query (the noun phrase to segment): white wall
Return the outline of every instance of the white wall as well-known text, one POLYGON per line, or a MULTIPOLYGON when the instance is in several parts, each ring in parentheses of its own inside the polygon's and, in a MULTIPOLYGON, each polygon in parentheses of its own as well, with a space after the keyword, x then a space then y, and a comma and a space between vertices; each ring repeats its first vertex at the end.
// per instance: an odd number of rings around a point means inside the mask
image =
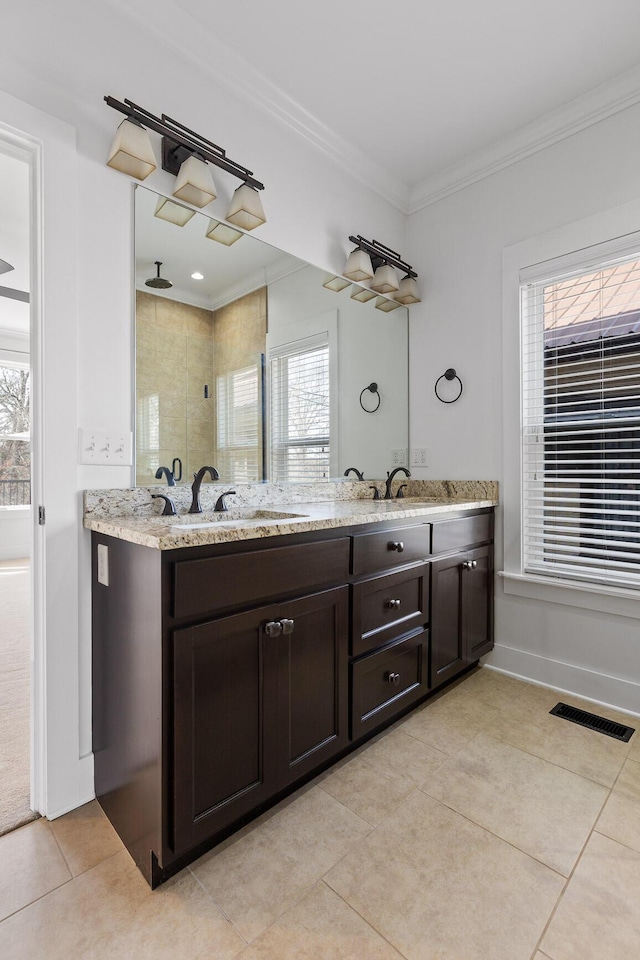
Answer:
MULTIPOLYGON (((502 269, 503 250, 521 241, 556 231, 562 226, 634 201, 640 196, 640 107, 635 106, 556 144, 409 217, 409 248, 422 278, 424 303, 411 308, 411 444, 429 448, 429 469, 415 471, 415 477, 504 479, 504 467, 520 459, 516 446, 503 450, 502 269), (435 379, 449 366, 457 368, 465 387, 461 400, 450 406, 441 405, 432 393, 435 379)), ((496 649, 489 661, 538 680, 640 712, 640 658, 638 650, 639 624, 633 617, 585 610, 562 603, 505 595, 501 579, 496 582, 496 649)), ((497 545, 497 569, 503 565, 501 536, 497 545)))
MULTIPOLYGON (((28 0, 11 9, 11 42, 6 42, 0 62, 0 89, 74 126, 77 133, 77 243, 65 252, 75 266, 77 287, 69 292, 69 310, 77 324, 77 342, 68 345, 77 365, 62 364, 59 375, 78 392, 78 418, 65 423, 69 448, 76 449, 78 425, 122 431, 132 428, 133 261, 133 193, 131 181, 104 164, 120 116, 102 101, 105 94, 133 99, 157 115, 167 113, 225 147, 232 158, 254 170, 266 186, 264 202, 268 220, 259 237, 310 262, 334 271, 342 269, 351 232, 380 236, 393 248, 404 249, 406 218, 285 126, 224 89, 205 71, 207 62, 215 62, 216 48, 204 50, 201 68, 137 22, 129 21, 107 4, 92 5, 80 0, 59 0, 55 5, 28 0)), ((58 464, 66 483, 77 492, 76 530, 80 557, 75 554, 75 537, 63 538, 57 567, 62 570, 79 563, 79 649, 62 665, 71 679, 78 677, 79 710, 73 748, 81 758, 91 750, 91 701, 89 535, 80 529, 82 488, 129 486, 133 477, 127 467, 81 467, 66 461, 58 464)), ((210 211, 223 211, 237 182, 222 174, 216 177, 220 197, 210 211)), ((158 170, 144 183, 168 193, 174 178, 158 170)), ((58 795, 55 809, 62 810, 66 799, 58 795)), ((75 793, 68 798, 70 807, 80 802, 75 793)))

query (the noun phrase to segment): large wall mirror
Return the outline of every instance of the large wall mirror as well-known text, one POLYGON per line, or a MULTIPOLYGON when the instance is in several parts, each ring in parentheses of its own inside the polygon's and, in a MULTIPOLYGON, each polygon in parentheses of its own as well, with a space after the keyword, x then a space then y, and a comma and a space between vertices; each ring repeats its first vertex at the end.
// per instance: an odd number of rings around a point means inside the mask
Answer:
POLYGON ((202 465, 215 465, 222 482, 286 482, 337 478, 354 465, 368 478, 381 478, 408 446, 408 312, 404 306, 385 313, 385 303, 354 283, 337 292, 324 285, 331 277, 324 271, 263 242, 138 185, 135 194, 136 363, 136 484, 143 485, 166 483, 167 473, 155 477, 162 466, 186 483, 202 465), (366 388, 377 384, 377 394, 366 388))

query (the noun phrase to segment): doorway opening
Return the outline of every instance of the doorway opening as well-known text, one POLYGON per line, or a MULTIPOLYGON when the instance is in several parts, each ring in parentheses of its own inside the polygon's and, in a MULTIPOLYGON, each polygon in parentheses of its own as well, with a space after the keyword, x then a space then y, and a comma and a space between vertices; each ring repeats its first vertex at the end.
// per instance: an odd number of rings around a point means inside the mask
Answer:
POLYGON ((31 554, 33 522, 31 500, 31 417, 30 274, 31 254, 30 231, 30 161, 28 155, 17 147, 0 139, 0 835, 39 816, 32 808, 31 763, 31 699, 33 650, 31 568, 31 554))

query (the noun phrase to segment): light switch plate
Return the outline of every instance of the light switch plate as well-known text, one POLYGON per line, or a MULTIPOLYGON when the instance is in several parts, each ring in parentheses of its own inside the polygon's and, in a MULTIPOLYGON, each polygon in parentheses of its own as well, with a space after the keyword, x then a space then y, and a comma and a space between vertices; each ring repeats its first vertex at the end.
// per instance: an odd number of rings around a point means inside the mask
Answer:
POLYGON ((406 448, 398 448, 396 449, 392 449, 391 453, 392 455, 392 466, 395 467, 402 466, 406 466, 406 448))
POLYGON ((418 467, 428 467, 428 452, 427 448, 413 448, 411 452, 411 466, 418 467))
POLYGON ((79 428, 79 462, 83 464, 128 466, 132 464, 132 446, 133 440, 131 432, 109 432, 87 428, 79 428))

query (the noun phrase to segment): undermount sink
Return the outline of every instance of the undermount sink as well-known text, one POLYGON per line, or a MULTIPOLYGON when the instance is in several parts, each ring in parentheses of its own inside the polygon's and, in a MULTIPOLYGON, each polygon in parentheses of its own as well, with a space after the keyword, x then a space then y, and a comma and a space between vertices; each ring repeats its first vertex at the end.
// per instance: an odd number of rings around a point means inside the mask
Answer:
POLYGON ((433 497, 435 498, 397 498, 386 500, 373 501, 374 505, 378 507, 383 507, 389 509, 405 508, 412 509, 418 508, 423 505, 426 506, 436 503, 442 502, 441 498, 433 497))
POLYGON ((305 519, 307 515, 272 510, 258 509, 230 509, 225 511, 197 514, 190 514, 182 516, 171 524, 171 530, 184 532, 191 530, 216 527, 225 524, 237 526, 252 523, 256 524, 286 520, 305 519))

